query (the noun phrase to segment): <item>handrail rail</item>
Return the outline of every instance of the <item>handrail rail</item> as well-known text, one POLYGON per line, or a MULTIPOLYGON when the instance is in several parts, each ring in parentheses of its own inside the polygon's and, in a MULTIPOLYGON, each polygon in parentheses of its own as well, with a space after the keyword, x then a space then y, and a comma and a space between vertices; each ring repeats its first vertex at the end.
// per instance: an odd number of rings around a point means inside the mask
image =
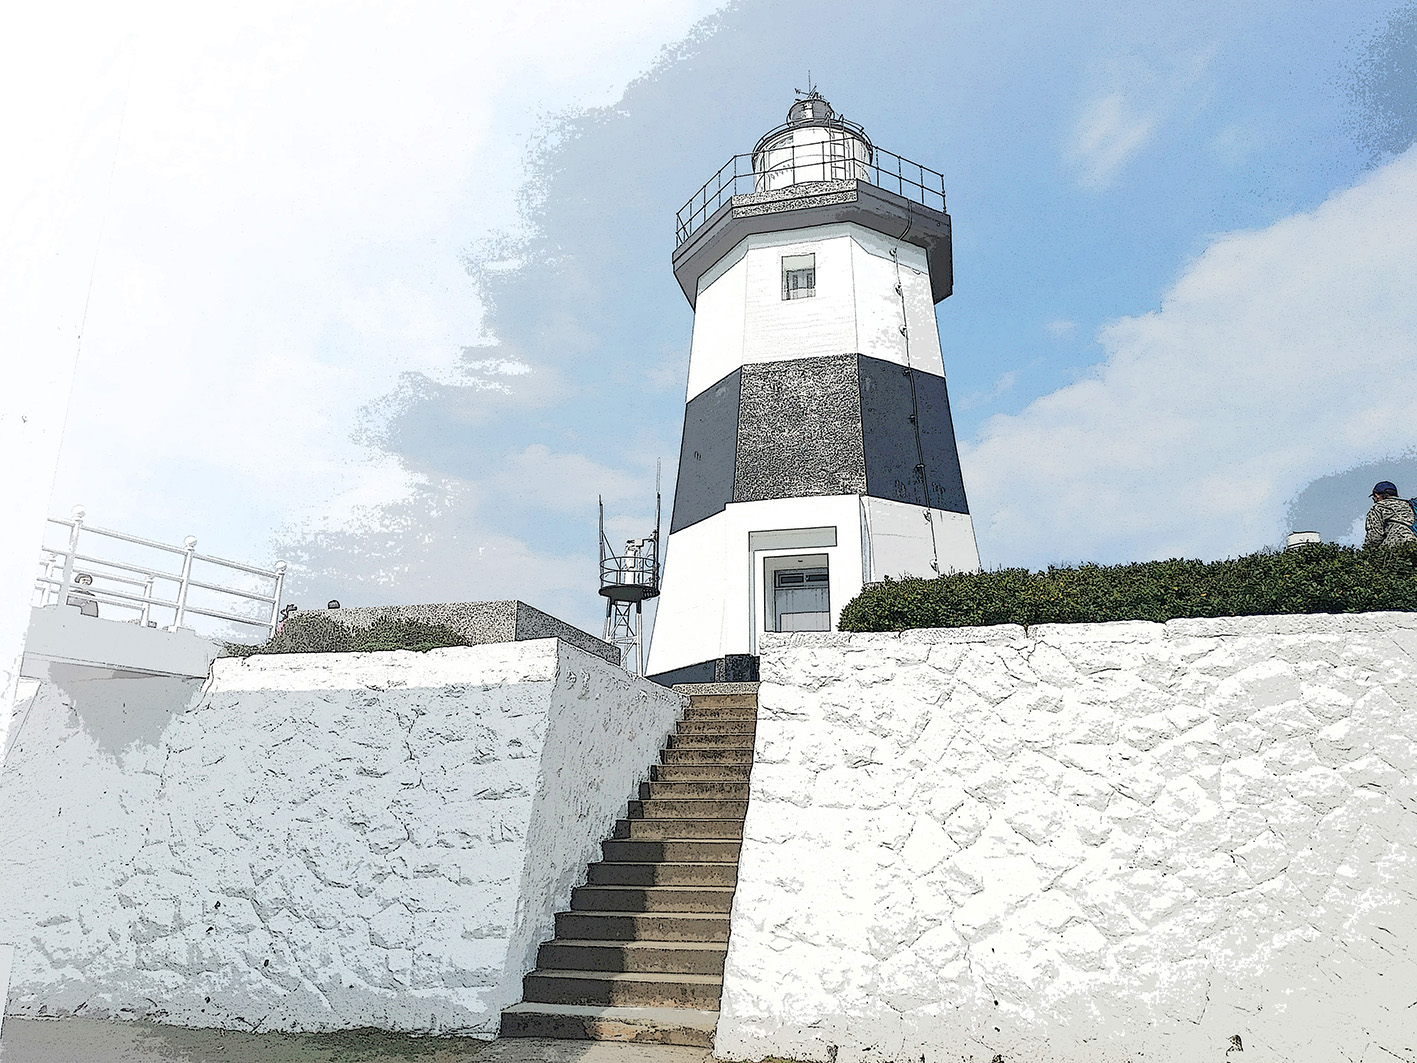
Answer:
POLYGON ((646 546, 646 553, 640 554, 605 555, 601 560, 601 585, 635 585, 649 587, 658 587, 658 565, 657 552, 646 546))
POLYGON ((104 529, 84 524, 81 518, 71 521, 67 521, 56 518, 48 518, 48 523, 71 528, 81 528, 85 531, 156 549, 179 554, 186 552, 183 548, 108 529, 104 529))
POLYGON ((859 180, 892 191, 915 203, 943 212, 946 208, 944 181, 942 173, 871 144, 868 158, 829 154, 818 141, 802 144, 800 159, 797 144, 732 155, 694 194, 676 214, 676 248, 684 242, 733 197, 774 188, 833 180, 859 180), (776 161, 785 155, 789 162, 776 161), (783 180, 785 174, 791 174, 791 180, 783 180))
MULTIPOLYGON (((152 571, 141 566, 112 561, 82 554, 75 554, 75 561, 93 564, 99 564, 114 568, 151 575, 152 571)), ((42 553, 51 554, 57 559, 64 557, 64 551, 57 551, 50 548, 42 548, 42 553)))
MULTIPOLYGON (((188 586, 234 595, 253 601, 270 604, 278 600, 271 596, 258 594, 220 585, 206 583, 193 579, 188 581, 188 586)), ((160 578, 180 582, 179 575, 157 572, 150 574, 149 581, 139 580, 118 576, 103 574, 106 580, 139 586, 145 586, 152 578, 160 578)), ((61 580, 53 577, 37 576, 35 583, 56 587, 63 587, 61 580)), ((153 598, 150 603, 172 607, 176 606, 176 601, 166 602, 153 598)), ((94 594, 117 593, 105 591, 95 592, 89 591, 94 594)))
MULTIPOLYGON (((165 608, 175 608, 178 603, 174 600, 167 600, 154 597, 150 594, 138 595, 131 595, 124 592, 107 589, 102 589, 98 591, 87 591, 83 592, 101 602, 111 599, 115 600, 112 605, 120 600, 159 606, 165 608)), ((46 580, 42 578, 36 582, 45 582, 51 585, 58 585, 58 580, 46 580)), ((251 622, 250 618, 246 618, 246 622, 251 622)))
POLYGON ((192 587, 225 593, 264 603, 272 603, 278 600, 270 595, 263 595, 232 588, 207 583, 193 579, 189 579, 188 584, 192 587))
POLYGON ((197 539, 189 535, 180 547, 114 530, 85 525, 83 507, 75 507, 72 519, 49 518, 47 523, 69 530, 67 549, 42 546, 39 554, 45 572, 34 579, 41 605, 72 604, 76 596, 125 608, 138 608, 140 622, 148 626, 151 607, 173 610, 173 621, 168 630, 177 631, 188 613, 264 628, 274 635, 278 625, 286 562, 279 560, 271 570, 196 552, 197 539), (81 534, 96 535, 179 556, 182 560, 180 573, 82 553, 78 549, 81 534), (269 592, 259 592, 192 577, 194 561, 273 581, 269 592), (262 606, 260 617, 245 616, 187 602, 189 590, 195 589, 242 599, 262 606), (103 587, 91 588, 94 575, 108 582, 144 588, 141 595, 103 587), (157 597, 153 586, 158 579, 177 583, 174 600, 157 597), (97 571, 88 573, 90 586, 79 587, 75 582, 77 564, 97 571), (139 581, 104 569, 138 574, 146 578, 139 581), (56 576, 56 566, 63 570, 56 576))

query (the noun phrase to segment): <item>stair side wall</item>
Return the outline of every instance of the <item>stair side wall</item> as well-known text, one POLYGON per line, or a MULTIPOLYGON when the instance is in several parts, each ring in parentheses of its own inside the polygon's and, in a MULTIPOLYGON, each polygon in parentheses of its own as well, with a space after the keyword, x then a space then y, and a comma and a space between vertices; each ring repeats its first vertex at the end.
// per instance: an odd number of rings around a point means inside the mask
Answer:
POLYGON ((16 944, 8 1013, 151 1019, 182 1025, 239 1029, 328 1030, 370 1025, 400 1031, 495 1035, 501 1009, 520 998, 530 935, 569 897, 568 875, 584 875, 587 858, 649 764, 680 703, 678 696, 554 639, 412 653, 308 654, 218 660, 208 684, 116 679, 103 688, 43 684, 20 718, 0 776, 0 941, 16 944), (546 799, 559 786, 582 796, 574 809, 546 799), (615 747, 609 736, 642 730, 656 737, 615 747))
POLYGON ((552 692, 529 821, 515 917, 509 936, 507 982, 513 988, 503 1007, 522 1000, 522 977, 535 968, 538 946, 554 937, 556 912, 569 910, 572 888, 586 883, 588 864, 600 860, 600 843, 608 837, 641 783, 645 782, 683 711, 685 697, 563 644, 552 692))
POLYGON ((1417 615, 1378 613, 924 631, 770 636, 763 641, 756 749, 715 1054, 726 1059, 1056 1061, 1219 1058, 1320 1059, 1368 1051, 1411 1052, 1417 959, 1417 615))

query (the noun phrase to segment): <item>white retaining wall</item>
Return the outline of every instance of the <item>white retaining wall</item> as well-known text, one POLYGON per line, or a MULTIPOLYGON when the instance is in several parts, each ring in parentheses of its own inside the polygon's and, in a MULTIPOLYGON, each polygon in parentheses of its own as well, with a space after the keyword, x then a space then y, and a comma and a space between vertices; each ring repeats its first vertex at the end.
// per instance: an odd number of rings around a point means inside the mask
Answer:
POLYGON ((10 1014, 145 1017, 188 1026, 315 1030, 372 1025, 396 1030, 493 1035, 502 1008, 521 999, 521 979, 571 893, 656 756, 680 711, 680 697, 554 639, 413 653, 310 654, 217 660, 211 680, 105 680, 42 686, 19 721, 0 778, 0 941, 16 942, 10 1014))
POLYGON ((763 647, 760 721, 715 1054, 731 1059, 990 1061, 1417 1060, 1417 616, 1391 613, 910 632, 768 636, 763 647))

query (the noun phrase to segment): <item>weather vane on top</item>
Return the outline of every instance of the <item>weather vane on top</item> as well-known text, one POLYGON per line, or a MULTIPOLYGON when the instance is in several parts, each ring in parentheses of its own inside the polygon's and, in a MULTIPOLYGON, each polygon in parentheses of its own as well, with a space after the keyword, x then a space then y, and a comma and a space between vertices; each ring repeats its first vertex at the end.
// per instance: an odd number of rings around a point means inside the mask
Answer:
POLYGON ((812 80, 809 69, 808 74, 807 83, 809 87, 806 91, 799 88, 794 90, 796 95, 810 99, 820 99, 821 96, 812 80))

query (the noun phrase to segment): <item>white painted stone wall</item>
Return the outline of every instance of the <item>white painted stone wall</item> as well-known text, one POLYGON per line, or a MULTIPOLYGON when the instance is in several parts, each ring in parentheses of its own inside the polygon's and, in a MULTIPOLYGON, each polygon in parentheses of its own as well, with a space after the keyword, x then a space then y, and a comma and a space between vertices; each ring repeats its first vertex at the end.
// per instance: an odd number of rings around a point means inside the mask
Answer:
POLYGON ((495 1034, 500 1010, 521 998, 521 980, 562 909, 675 723, 681 698, 563 643, 550 639, 415 653, 315 654, 217 660, 211 680, 104 680, 43 687, 22 718, 0 775, 0 881, 6 883, 0 939, 17 943, 9 1004, 10 1014, 145 1017, 191 1026, 315 1030, 367 1025, 407 1031, 495 1034))
POLYGON ((730 1059, 992 1061, 1417 1060, 1417 616, 1385 613, 913 632, 768 636, 763 644, 760 721, 715 1054, 730 1059))

